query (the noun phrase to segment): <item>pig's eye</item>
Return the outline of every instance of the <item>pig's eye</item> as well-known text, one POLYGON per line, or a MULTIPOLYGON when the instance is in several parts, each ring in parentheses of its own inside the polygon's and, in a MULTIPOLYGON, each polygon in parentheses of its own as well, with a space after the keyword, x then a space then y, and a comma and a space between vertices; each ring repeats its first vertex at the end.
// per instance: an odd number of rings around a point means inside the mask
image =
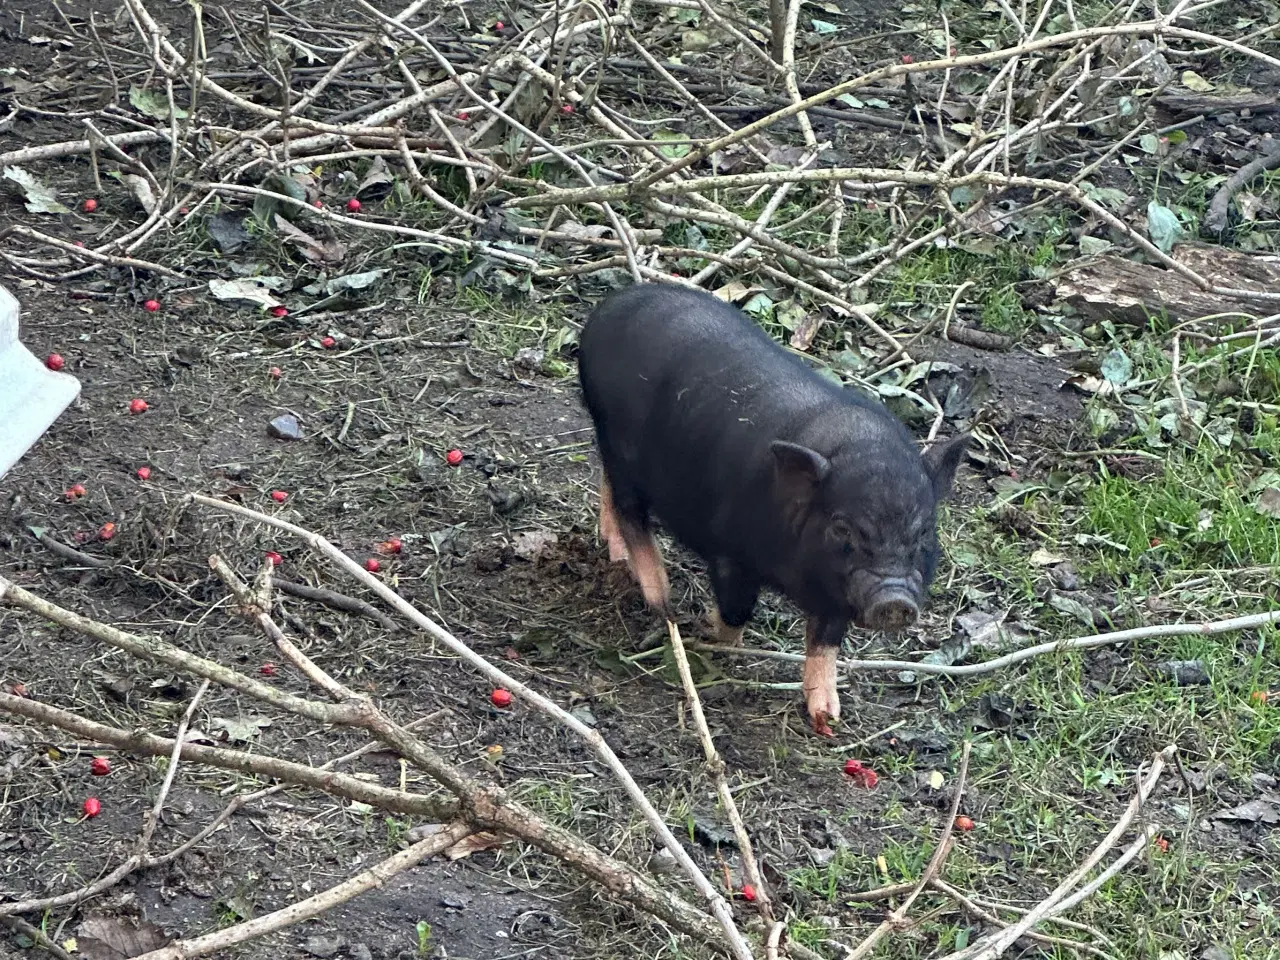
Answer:
POLYGON ((842 546, 846 553, 852 549, 853 531, 849 523, 842 516, 831 519, 828 529, 828 535, 833 542, 842 546))

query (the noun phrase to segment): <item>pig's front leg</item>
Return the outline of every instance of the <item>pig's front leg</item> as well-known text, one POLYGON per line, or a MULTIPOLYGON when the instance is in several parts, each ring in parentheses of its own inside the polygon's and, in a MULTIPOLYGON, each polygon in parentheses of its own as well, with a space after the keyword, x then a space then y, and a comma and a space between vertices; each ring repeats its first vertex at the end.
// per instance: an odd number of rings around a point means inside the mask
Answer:
POLYGON ((811 617, 806 622, 806 656, 804 668, 803 685, 809 715, 816 733, 827 736, 834 735, 828 723, 839 718, 840 706, 837 688, 837 675, 836 664, 841 644, 848 626, 848 620, 811 617))

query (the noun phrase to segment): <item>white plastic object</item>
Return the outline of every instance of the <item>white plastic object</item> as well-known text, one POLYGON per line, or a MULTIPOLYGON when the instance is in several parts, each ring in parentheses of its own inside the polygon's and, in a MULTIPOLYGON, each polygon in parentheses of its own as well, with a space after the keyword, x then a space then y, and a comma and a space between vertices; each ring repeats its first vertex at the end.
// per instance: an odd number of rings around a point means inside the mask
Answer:
POLYGON ((4 287, 0 285, 0 478, 4 475, 40 438, 61 413, 75 400, 81 389, 78 379, 71 375, 50 370, 19 342, 19 303, 4 287))

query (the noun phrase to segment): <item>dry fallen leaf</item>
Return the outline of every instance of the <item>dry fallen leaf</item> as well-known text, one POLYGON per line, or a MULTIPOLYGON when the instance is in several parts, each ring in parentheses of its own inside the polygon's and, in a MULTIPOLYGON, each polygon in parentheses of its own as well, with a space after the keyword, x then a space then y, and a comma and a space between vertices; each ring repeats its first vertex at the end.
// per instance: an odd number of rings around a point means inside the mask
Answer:
POLYGON ((125 174, 122 179, 130 192, 139 203, 147 214, 151 214, 156 208, 158 204, 149 182, 143 177, 132 174, 125 174))
POLYGON ((794 328, 790 341, 791 347, 799 351, 808 351, 821 327, 823 322, 823 315, 818 311, 806 312, 794 328))
POLYGON ((123 917, 94 915, 85 919, 77 928, 78 954, 88 960, 128 960, 161 948, 168 943, 168 939, 160 928, 146 922, 123 917))
POLYGON ((1053 566, 1062 563, 1068 558, 1054 554, 1043 548, 1039 548, 1033 552, 1030 558, 1030 563, 1035 566, 1053 566))
POLYGON ((274 218, 276 228, 283 238, 296 244, 304 256, 316 263, 338 263, 345 257, 347 250, 345 245, 334 239, 321 240, 313 237, 277 213, 274 218))
POLYGON ((513 548, 516 555, 528 561, 535 561, 547 551, 549 547, 558 542, 557 534, 545 531, 529 531, 518 534, 513 540, 513 548))
POLYGON ((749 296, 764 288, 747 285, 735 280, 728 283, 712 291, 714 295, 729 303, 738 303, 743 301, 749 296))
POLYGON ((499 834, 487 832, 478 832, 464 838, 444 851, 446 857, 451 860, 456 860, 468 857, 475 853, 498 848, 510 842, 511 838, 499 834))

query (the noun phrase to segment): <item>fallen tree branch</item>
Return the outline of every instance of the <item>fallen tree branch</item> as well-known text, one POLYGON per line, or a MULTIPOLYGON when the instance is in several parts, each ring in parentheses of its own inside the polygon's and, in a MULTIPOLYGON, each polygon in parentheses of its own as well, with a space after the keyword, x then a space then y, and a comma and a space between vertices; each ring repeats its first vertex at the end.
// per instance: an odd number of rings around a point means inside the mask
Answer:
POLYGON ((367 602, 328 589, 287 580, 273 578, 272 584, 281 592, 292 596, 317 602, 338 610, 351 613, 373 620, 389 632, 400 632, 401 626, 367 602))
MULTIPOLYGON (((1200 624, 1163 624, 1048 642, 1025 648, 982 663, 958 665, 931 664, 911 661, 844 659, 837 661, 838 667, 848 673, 879 671, 908 671, 920 674, 954 677, 976 676, 995 672, 1039 656, 1076 650, 1086 650, 1116 644, 1157 638, 1214 635, 1258 628, 1280 622, 1280 610, 1200 624)), ((735 648, 718 645, 697 643, 689 647, 697 651, 735 656, 746 656, 803 663, 804 655, 744 647, 735 648)))

